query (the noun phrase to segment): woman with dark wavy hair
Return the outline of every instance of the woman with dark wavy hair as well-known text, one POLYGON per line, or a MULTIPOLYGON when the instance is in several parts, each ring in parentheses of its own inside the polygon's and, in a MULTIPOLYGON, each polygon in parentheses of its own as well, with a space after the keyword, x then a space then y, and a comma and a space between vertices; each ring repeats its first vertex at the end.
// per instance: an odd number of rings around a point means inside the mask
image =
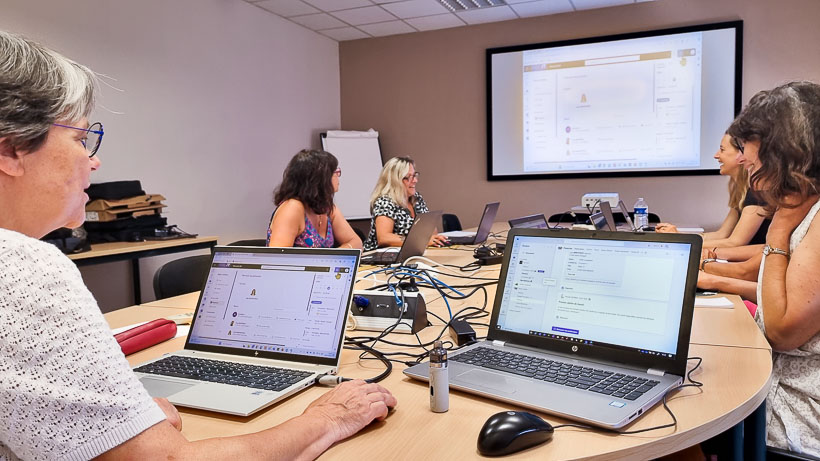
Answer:
POLYGON ((758 278, 756 321, 774 350, 772 384, 767 399, 767 443, 776 447, 820 457, 820 330, 820 222, 813 223, 820 207, 820 85, 799 80, 756 94, 730 127, 728 133, 736 139, 740 147, 739 162, 749 170, 752 188, 758 191, 774 214, 768 231, 758 278))
POLYGON ((317 150, 302 150, 293 157, 284 170, 282 182, 274 193, 274 202, 277 207, 273 214, 268 228, 267 245, 277 247, 332 247, 336 245, 347 248, 362 248, 362 242, 345 219, 340 210, 334 205, 333 196, 338 191, 341 172, 336 158, 328 152, 317 150))

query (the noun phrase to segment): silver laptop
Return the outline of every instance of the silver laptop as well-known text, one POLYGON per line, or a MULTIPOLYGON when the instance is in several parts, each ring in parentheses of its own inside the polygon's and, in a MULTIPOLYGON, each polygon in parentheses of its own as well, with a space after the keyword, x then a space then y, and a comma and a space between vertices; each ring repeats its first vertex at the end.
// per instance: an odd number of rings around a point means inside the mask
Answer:
POLYGON ((546 218, 544 214, 535 214, 531 215, 512 219, 508 221, 510 228, 535 228, 544 229, 549 228, 546 218))
POLYGON ((339 363, 345 326, 360 256, 360 250, 216 246, 213 251, 211 266, 194 315, 184 349, 136 367, 134 371, 151 396, 166 398, 175 405, 247 416, 313 384, 319 375, 336 373, 339 363))
POLYGON ((446 236, 451 244, 457 244, 470 245, 483 243, 488 237, 499 208, 501 202, 494 202, 486 205, 481 219, 478 226, 477 231, 453 231, 441 233, 446 236))
MULTIPOLYGON (((686 369, 701 241, 698 236, 679 234, 638 234, 618 232, 524 229, 512 229, 509 234, 487 339, 452 353, 449 363, 450 387, 606 428, 618 429, 633 421, 659 401, 667 391, 682 382, 686 369)), ((429 365, 425 363, 404 370, 405 375, 427 381, 429 365)))
POLYGON ((433 235, 442 221, 442 211, 433 211, 418 215, 400 248, 394 247, 376 250, 368 253, 362 257, 362 264, 383 265, 388 265, 396 263, 401 263, 412 257, 423 255, 433 235))

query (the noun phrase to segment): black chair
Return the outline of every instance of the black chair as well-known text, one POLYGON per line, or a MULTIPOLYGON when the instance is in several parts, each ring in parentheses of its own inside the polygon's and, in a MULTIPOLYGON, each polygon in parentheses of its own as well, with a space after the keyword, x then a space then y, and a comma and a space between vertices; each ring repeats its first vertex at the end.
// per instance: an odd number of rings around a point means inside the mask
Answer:
POLYGON ((589 217, 589 213, 574 213, 574 215, 569 211, 561 213, 557 213, 550 216, 548 220, 551 226, 557 225, 566 226, 570 226, 573 224, 577 224, 588 223, 589 217))
POLYGON ((356 227, 351 226, 354 232, 361 240, 363 242, 365 241, 366 237, 363 231, 356 227))
POLYGON ((778 448, 767 446, 766 449, 766 459, 773 461, 820 461, 820 458, 805 454, 796 453, 778 448))
POLYGON ((266 246, 266 239, 248 239, 244 240, 238 240, 227 245, 229 246, 266 246))
POLYGON ((459 218, 454 214, 442 214, 442 232, 458 231, 462 230, 462 227, 459 218))
POLYGON ((160 267, 154 275, 153 283, 155 295, 157 299, 161 299, 201 290, 203 287, 209 271, 211 255, 201 255, 181 258, 167 263, 160 267))

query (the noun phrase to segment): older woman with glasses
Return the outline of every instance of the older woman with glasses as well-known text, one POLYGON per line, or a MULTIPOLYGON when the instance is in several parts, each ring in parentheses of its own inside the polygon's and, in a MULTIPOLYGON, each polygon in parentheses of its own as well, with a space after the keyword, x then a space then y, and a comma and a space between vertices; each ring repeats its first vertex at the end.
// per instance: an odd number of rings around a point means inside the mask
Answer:
POLYGON ((815 222, 820 206, 820 85, 809 82, 793 82, 756 94, 729 128, 728 133, 740 141, 739 162, 750 172, 752 189, 759 191, 774 214, 763 248, 757 287, 758 309, 754 318, 774 350, 772 382, 767 399, 767 443, 776 447, 820 457, 820 316, 820 222, 815 222))
POLYGON ((327 248, 337 246, 348 248, 362 249, 362 242, 333 201, 334 194, 339 190, 341 172, 336 157, 328 152, 315 150, 302 150, 293 157, 284 170, 282 182, 273 194, 276 207, 268 227, 267 244, 273 247, 300 247, 327 248))
POLYGON ((181 417, 165 399, 151 399, 130 368, 99 309, 75 265, 54 246, 37 239, 59 227, 77 227, 84 221, 90 174, 101 166, 96 153, 103 137, 102 125, 87 123, 94 104, 96 78, 89 69, 31 41, 0 31, 0 240, 0 254, 4 267, 0 278, 0 459, 116 459, 315 458, 332 444, 355 433, 375 419, 383 419, 397 400, 380 386, 359 381, 342 384, 311 403, 302 414, 278 426, 254 434, 188 442, 181 433, 181 417))
MULTIPOLYGON (((426 203, 420 193, 416 190, 419 174, 415 169, 414 161, 409 157, 394 157, 386 162, 381 172, 371 197, 370 206, 372 217, 370 231, 364 245, 365 251, 388 246, 401 246, 412 225, 417 214, 429 212, 426 203)), ((429 246, 443 246, 447 241, 445 236, 436 234, 429 241, 429 246)))

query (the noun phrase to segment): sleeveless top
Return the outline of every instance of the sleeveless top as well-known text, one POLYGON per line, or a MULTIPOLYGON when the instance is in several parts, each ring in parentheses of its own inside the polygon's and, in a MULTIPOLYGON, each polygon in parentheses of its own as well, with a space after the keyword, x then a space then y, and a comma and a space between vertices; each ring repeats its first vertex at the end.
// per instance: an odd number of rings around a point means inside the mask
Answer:
MULTIPOLYGON (((330 215, 326 215, 327 221, 327 232, 325 237, 323 237, 308 218, 305 214, 305 230, 297 236, 293 245, 295 247, 322 248, 332 248, 335 244, 331 223, 330 215)), ((276 210, 273 211, 268 227, 267 232, 266 246, 269 245, 271 238, 271 231, 270 224, 272 223, 276 210)))
MULTIPOLYGON (((766 399, 767 444, 773 446, 795 452, 820 456, 820 332, 797 348, 786 352, 773 351, 772 384, 766 399)), ((799 246, 820 207, 819 199, 791 235, 789 249, 792 254, 800 250, 799 246)), ((762 280, 766 257, 761 262, 758 280, 757 296, 759 303, 754 320, 765 334, 764 314, 765 308, 762 302, 762 280)))
MULTIPOLYGON (((751 239, 747 245, 766 244, 766 237, 771 221, 771 217, 765 217, 761 223, 760 226, 751 239)), ((749 189, 742 205, 742 209, 748 206, 758 206, 762 207, 766 204, 753 190, 749 189)))
MULTIPOLYGON (((371 214, 372 214, 370 231, 363 244, 364 251, 369 251, 378 248, 378 241, 376 233, 375 222, 376 217, 381 216, 386 216, 394 221, 393 233, 402 236, 406 236, 412 226, 414 219, 409 209, 403 207, 397 204, 387 196, 379 196, 373 203, 371 214)), ((421 214, 429 212, 427 205, 422 196, 417 191, 415 194, 415 201, 413 206, 415 215, 421 214)))

